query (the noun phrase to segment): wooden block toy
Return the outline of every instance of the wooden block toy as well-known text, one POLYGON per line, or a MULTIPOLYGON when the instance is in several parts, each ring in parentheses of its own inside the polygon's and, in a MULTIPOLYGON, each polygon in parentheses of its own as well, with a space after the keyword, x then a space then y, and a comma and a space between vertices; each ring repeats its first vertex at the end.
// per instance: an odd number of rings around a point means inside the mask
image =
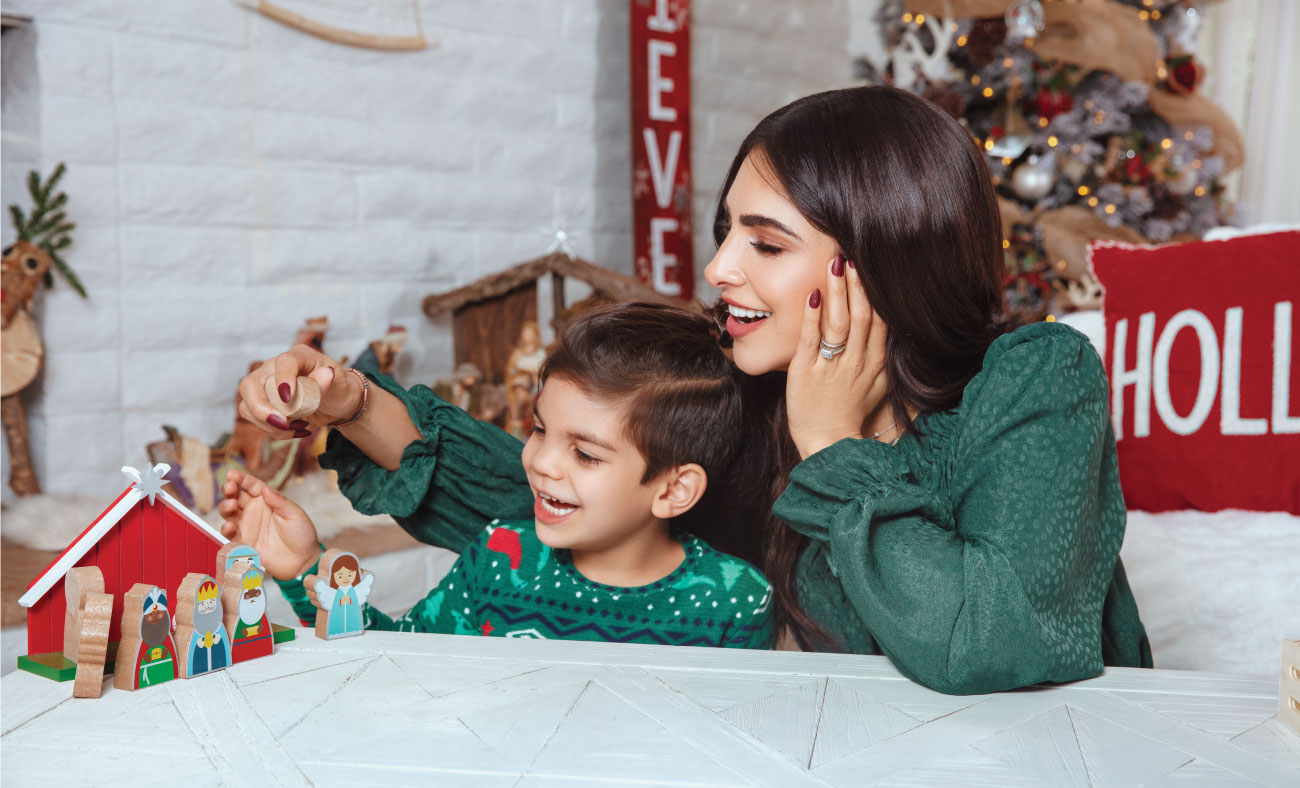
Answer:
POLYGON ((92 593, 105 593, 103 572, 96 565, 71 568, 64 577, 64 596, 66 604, 63 644, 63 655, 72 662, 78 662, 82 616, 86 600, 86 595, 92 593))
POLYGON ((226 573, 223 584, 221 597, 225 628, 231 639, 231 664, 269 655, 273 652, 273 632, 266 613, 266 597, 263 587, 263 571, 254 566, 249 566, 241 569, 237 568, 226 573))
POLYGON ((137 582, 123 598, 124 609, 121 621, 122 640, 119 644, 115 663, 114 686, 119 689, 134 690, 152 686, 174 679, 176 675, 176 650, 171 635, 171 620, 168 610, 166 593, 156 586, 137 582))
POLYGON ((1281 676, 1279 691, 1279 704, 1278 721, 1300 737, 1300 640, 1283 640, 1282 645, 1281 676))
POLYGON ((294 390, 289 402, 283 402, 278 392, 278 387, 274 377, 268 377, 265 384, 265 393, 271 405, 287 419, 294 419, 303 418, 314 413, 320 404, 321 395, 319 387, 315 380, 301 375, 295 380, 294 390))
POLYGON ((231 641, 225 628, 221 594, 217 582, 212 576, 200 573, 188 573, 180 585, 176 602, 176 627, 174 641, 178 649, 178 677, 187 678, 227 667, 231 664, 231 641))
POLYGON ((254 567, 261 571, 265 571, 261 563, 259 555, 255 549, 241 542, 232 541, 227 543, 217 551, 214 575, 218 580, 219 584, 223 584, 226 574, 231 571, 241 571, 246 568, 254 567))
POLYGON ((73 698, 99 698, 102 693, 113 608, 113 597, 107 593, 90 592, 85 594, 80 617, 81 628, 78 634, 79 650, 73 688, 73 698))
POLYGON ((319 638, 328 640, 361 635, 364 630, 362 607, 368 598, 373 582, 373 573, 361 570, 355 554, 339 549, 331 549, 324 552, 318 565, 321 575, 308 574, 303 582, 311 602, 319 611, 316 617, 315 634, 319 638))

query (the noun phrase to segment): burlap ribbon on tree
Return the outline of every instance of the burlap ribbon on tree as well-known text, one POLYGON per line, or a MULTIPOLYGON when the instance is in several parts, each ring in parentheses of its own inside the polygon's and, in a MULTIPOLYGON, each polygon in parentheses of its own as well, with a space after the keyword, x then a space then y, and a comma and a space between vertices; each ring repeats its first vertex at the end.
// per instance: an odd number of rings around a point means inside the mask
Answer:
POLYGON ((1173 126, 1180 129, 1193 129, 1199 126, 1209 126, 1213 135, 1213 149, 1207 152, 1222 158, 1225 174, 1238 168, 1244 163, 1244 141, 1238 128, 1224 110, 1200 94, 1179 95, 1160 89, 1154 89, 1150 92, 1149 103, 1154 112, 1173 126))
MULTIPOLYGON (((1177 95, 1158 86, 1162 64, 1159 43, 1138 9, 1108 0, 1044 1, 1044 29, 1029 45, 1039 57, 1092 70, 1105 70, 1122 78, 1150 85, 1149 104, 1153 112, 1181 131, 1207 125, 1213 132, 1213 153, 1223 159, 1225 174, 1242 166, 1245 148, 1240 131, 1222 109, 1199 94, 1177 95)), ((1065 206, 1032 217, 1015 201, 999 198, 1004 237, 1010 237, 1011 224, 1032 222, 1042 229, 1044 251, 1054 267, 1063 259, 1066 266, 1056 269, 1059 276, 1074 280, 1086 273, 1086 249, 1091 240, 1118 240, 1141 245, 1150 242, 1130 226, 1109 227, 1096 213, 1079 205, 1065 206)), ((905 11, 947 19, 1003 17, 1011 0, 905 0, 905 11)))

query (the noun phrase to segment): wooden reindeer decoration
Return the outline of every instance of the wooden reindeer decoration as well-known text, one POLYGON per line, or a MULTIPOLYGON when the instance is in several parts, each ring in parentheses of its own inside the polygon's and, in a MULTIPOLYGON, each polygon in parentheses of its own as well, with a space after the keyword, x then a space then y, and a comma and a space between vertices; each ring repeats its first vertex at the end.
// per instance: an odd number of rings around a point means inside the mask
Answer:
POLYGON ((17 204, 8 206, 19 240, 4 250, 0 272, 0 286, 3 292, 0 331, 0 406, 10 454, 11 473, 10 486, 20 497, 40 494, 40 486, 32 468, 25 411, 19 394, 36 378, 42 365, 43 349, 39 328, 29 313, 39 284, 53 285, 50 268, 58 269, 79 294, 85 297, 86 292, 78 279, 61 257, 59 252, 71 244, 70 232, 76 226, 66 220, 67 194, 53 190, 66 169, 60 163, 44 184, 35 171, 28 174, 28 188, 35 204, 29 217, 17 204))

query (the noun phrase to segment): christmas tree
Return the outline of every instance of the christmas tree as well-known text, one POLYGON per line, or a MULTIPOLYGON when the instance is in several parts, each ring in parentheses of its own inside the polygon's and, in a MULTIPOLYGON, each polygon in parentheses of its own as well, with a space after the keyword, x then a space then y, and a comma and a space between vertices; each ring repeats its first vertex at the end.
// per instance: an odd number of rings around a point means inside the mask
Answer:
POLYGON ((1205 72, 1195 58, 1195 35, 1206 0, 886 0, 877 14, 889 53, 883 67, 859 60, 860 75, 869 82, 891 85, 921 94, 960 120, 986 152, 1002 213, 1010 301, 1036 313, 1095 306, 1099 295, 1086 267, 1086 244, 1096 238, 1138 243, 1193 241, 1231 216, 1220 178, 1242 164, 1242 136, 1224 112, 1195 91, 1205 72))

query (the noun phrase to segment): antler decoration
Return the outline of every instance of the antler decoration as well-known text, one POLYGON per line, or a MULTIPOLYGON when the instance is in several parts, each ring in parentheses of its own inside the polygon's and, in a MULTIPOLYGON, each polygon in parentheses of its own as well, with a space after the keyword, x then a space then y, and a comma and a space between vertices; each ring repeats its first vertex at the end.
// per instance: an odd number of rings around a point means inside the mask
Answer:
POLYGON ((918 76, 924 77, 931 84, 941 84, 950 82, 956 77, 948 56, 958 26, 950 19, 927 16, 924 23, 933 38, 933 48, 928 52, 917 34, 918 28, 908 28, 903 34, 893 59, 895 84, 900 87, 912 88, 918 76))

